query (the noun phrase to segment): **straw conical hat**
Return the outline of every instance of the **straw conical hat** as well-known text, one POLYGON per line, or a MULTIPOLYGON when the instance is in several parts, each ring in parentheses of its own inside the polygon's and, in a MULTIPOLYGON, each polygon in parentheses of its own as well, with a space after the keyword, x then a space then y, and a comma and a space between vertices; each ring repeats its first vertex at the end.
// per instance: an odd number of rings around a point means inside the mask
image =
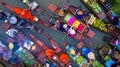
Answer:
POLYGON ((88 54, 88 58, 91 59, 95 59, 95 54, 93 52, 89 52, 88 54))

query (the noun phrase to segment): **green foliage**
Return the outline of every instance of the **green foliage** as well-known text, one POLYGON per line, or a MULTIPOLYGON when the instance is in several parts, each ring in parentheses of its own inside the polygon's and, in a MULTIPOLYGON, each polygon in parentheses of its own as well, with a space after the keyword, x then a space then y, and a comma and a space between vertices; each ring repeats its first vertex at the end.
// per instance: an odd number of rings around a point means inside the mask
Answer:
POLYGON ((112 9, 114 12, 120 16, 120 0, 114 0, 113 6, 112 9))

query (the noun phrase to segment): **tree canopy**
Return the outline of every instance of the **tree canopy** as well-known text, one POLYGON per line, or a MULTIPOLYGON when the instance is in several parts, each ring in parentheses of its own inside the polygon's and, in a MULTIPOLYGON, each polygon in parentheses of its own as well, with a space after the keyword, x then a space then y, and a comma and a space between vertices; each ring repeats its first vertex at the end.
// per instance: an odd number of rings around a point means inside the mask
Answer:
POLYGON ((113 4, 112 9, 116 14, 120 16, 120 0, 114 0, 113 4))

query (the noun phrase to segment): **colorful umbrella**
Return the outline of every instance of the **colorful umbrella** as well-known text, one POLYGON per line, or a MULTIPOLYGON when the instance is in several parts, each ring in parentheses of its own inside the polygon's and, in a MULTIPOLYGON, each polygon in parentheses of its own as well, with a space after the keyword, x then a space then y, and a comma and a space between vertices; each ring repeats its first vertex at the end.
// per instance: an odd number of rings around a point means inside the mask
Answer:
POLYGON ((51 49, 47 49, 45 52, 47 57, 50 58, 52 58, 53 54, 54 56, 54 51, 51 49))
POLYGON ((60 61, 61 61, 66 64, 67 61, 71 61, 70 60, 67 54, 61 54, 60 57, 60 61))

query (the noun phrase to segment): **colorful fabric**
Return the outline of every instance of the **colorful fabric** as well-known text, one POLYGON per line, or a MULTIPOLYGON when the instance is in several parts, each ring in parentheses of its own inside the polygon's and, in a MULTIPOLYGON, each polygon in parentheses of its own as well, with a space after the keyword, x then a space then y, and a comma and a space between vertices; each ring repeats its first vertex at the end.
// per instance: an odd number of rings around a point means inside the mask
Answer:
POLYGON ((64 20, 68 22, 70 20, 72 16, 72 15, 68 13, 65 17, 64 20))
POLYGON ((70 17, 72 18, 68 21, 68 24, 73 25, 73 23, 74 23, 76 19, 74 17, 70 17))
POLYGON ((85 26, 86 25, 80 24, 77 29, 78 30, 81 32, 84 30, 85 26))
POLYGON ((80 21, 76 20, 73 25, 74 27, 78 28, 79 24, 80 26, 80 21))
POLYGON ((69 56, 66 54, 61 54, 60 56, 60 60, 64 63, 66 64, 66 62, 70 61, 69 56))

